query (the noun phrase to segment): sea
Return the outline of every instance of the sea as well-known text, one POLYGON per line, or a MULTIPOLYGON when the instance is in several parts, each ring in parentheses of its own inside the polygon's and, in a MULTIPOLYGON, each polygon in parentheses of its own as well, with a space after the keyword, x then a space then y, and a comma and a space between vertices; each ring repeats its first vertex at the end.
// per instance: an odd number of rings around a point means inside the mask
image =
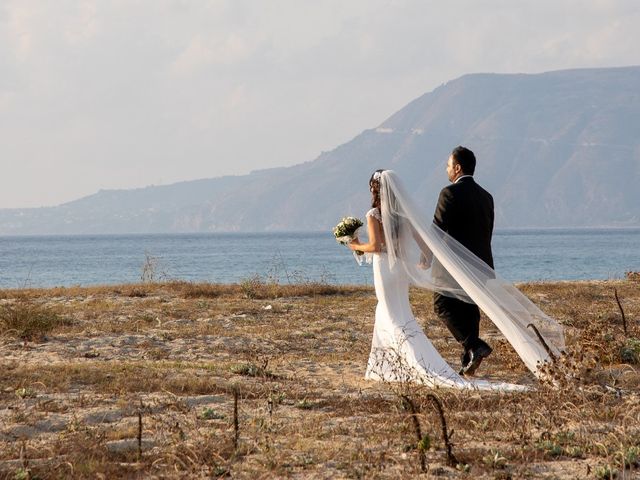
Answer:
MULTIPOLYGON (((145 280, 163 281, 180 280, 192 282, 238 283, 251 279, 278 282, 282 284, 315 282, 373 285, 371 265, 358 266, 348 248, 336 243, 331 232, 225 233, 179 234, 11 236, 0 237, 0 289, 83 286, 133 283, 145 280)), ((496 269, 501 276, 513 282, 590 280, 624 278, 626 271, 640 271, 640 228, 634 229, 590 229, 498 230, 494 232, 493 247, 496 269)))

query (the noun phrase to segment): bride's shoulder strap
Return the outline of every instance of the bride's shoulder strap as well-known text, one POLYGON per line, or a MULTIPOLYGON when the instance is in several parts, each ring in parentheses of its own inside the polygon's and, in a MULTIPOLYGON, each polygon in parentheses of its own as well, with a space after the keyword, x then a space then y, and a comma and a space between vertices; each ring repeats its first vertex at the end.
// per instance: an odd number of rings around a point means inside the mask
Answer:
POLYGON ((366 217, 373 217, 379 221, 381 224, 382 222, 382 218, 380 212, 378 208, 372 208, 367 212, 366 217))

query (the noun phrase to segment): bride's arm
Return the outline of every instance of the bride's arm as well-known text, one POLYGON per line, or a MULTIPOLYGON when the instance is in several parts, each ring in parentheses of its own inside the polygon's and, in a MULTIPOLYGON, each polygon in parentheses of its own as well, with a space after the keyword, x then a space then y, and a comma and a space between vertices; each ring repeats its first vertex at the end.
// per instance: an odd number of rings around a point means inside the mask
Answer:
POLYGON ((362 243, 356 238, 350 243, 348 245, 351 250, 356 250, 367 253, 377 253, 381 251, 384 240, 380 222, 372 216, 367 216, 368 239, 368 243, 362 243))

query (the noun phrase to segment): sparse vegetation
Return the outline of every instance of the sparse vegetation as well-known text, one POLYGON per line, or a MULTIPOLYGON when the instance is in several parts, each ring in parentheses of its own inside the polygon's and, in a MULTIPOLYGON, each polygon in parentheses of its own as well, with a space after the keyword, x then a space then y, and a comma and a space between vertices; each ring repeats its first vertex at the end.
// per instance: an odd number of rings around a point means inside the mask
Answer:
MULTIPOLYGON (((571 356, 559 361, 560 386, 537 384, 505 339, 485 320, 480 328, 495 350, 479 371, 491 378, 537 386, 532 392, 511 394, 434 390, 415 385, 394 386, 362 380, 371 344, 375 299, 371 288, 313 284, 280 284, 269 279, 244 286, 170 282, 83 288, 1 290, 0 400, 6 407, 0 419, 0 478, 35 478, 226 477, 235 478, 284 477, 391 478, 635 478, 639 473, 640 417, 638 343, 640 332, 640 291, 632 278, 623 281, 525 284, 518 288, 565 325, 571 356), (624 334, 620 310, 611 293, 615 287, 624 308, 628 332, 624 334), (446 441, 440 413, 429 395, 436 395, 446 422, 446 441), (399 399, 406 394, 415 406, 413 415, 399 399), (138 422, 142 403, 145 409, 140 431, 138 422), (30 342, 46 337, 50 340, 33 346, 30 342), (21 330, 35 317, 35 326, 21 330)), ((430 293, 412 290, 413 309, 438 349, 455 365, 459 352, 448 331, 433 315, 430 293)))
POLYGON ((620 349, 620 355, 622 362, 634 365, 640 364, 640 339, 634 338, 627 338, 624 343, 620 349))
POLYGON ((220 420, 225 418, 225 416, 224 415, 219 413, 212 408, 208 407, 203 410, 201 414, 201 418, 207 420, 220 420))
POLYGON ((140 280, 144 283, 162 281, 168 278, 168 275, 163 266, 160 258, 151 254, 147 251, 145 251, 145 258, 141 270, 141 275, 140 280))
POLYGON ((71 325, 71 321, 58 314, 54 309, 42 306, 32 301, 19 298, 14 302, 2 305, 0 305, 0 332, 1 334, 29 341, 41 341, 45 339, 46 335, 60 327, 71 325))

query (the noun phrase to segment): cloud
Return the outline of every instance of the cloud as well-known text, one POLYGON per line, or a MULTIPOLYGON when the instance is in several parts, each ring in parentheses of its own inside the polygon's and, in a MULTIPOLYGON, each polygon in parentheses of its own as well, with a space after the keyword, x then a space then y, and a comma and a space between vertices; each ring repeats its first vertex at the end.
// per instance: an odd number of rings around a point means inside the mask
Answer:
POLYGON ((640 3, 635 0, 560 1, 464 0, 367 0, 307 2, 296 0, 167 0, 59 1, 5 0, 0 8, 0 150, 4 172, 0 180, 0 208, 60 203, 102 188, 129 188, 148 184, 247 172, 254 169, 304 162, 373 127, 414 98, 455 77, 470 72, 536 72, 565 68, 640 64, 636 46, 640 40, 640 3))

